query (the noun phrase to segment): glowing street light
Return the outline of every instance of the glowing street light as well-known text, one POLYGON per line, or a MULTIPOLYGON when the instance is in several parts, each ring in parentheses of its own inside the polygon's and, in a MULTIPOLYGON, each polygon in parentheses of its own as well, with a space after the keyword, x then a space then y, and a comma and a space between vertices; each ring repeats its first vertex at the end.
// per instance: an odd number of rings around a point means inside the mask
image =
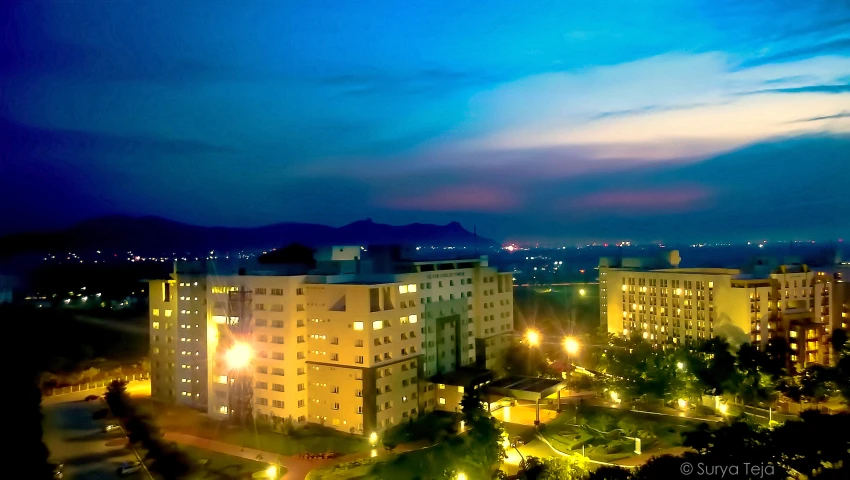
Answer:
POLYGON ((369 437, 369 440, 372 446, 375 446, 377 442, 378 438, 377 434, 376 432, 372 432, 369 437))
POLYGON ((230 369, 235 370, 244 368, 248 366, 253 356, 253 352, 250 346, 244 343, 236 343, 225 354, 225 359, 230 369))
POLYGON ((462 472, 459 472, 456 477, 456 480, 468 480, 468 478, 466 474, 462 472))
POLYGON ((683 409, 687 408, 688 403, 687 400, 681 398, 677 400, 677 405, 678 403, 679 408, 683 409))
POLYGON ((726 415, 728 412, 728 405, 724 403, 722 404, 720 404, 718 408, 721 413, 721 414, 726 415))
POLYGON ((565 350, 568 354, 573 355, 577 354, 580 348, 580 344, 575 338, 571 337, 567 337, 564 341, 564 346, 565 350))
POLYGON ((586 296, 586 290, 582 288, 582 289, 579 290, 579 295, 582 296, 586 296))
POLYGON ((272 465, 270 465, 266 470, 265 472, 268 478, 272 478, 275 479, 277 478, 278 470, 276 466, 272 465))
POLYGON ((526 339, 531 346, 538 346, 541 340, 540 335, 536 330, 528 330, 526 334, 526 339))
POLYGON ((685 366, 683 362, 677 362, 677 369, 680 370, 684 370, 685 366))

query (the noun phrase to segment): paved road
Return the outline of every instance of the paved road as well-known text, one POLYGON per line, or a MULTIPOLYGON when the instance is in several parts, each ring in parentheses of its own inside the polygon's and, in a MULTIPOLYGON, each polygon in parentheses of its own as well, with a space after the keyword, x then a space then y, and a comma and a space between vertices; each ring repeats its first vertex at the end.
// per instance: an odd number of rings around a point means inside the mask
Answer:
MULTIPOLYGON (((103 427, 107 422, 92 420, 92 412, 106 407, 103 400, 84 402, 85 396, 102 392, 92 390, 44 398, 42 405, 42 410, 44 417, 44 440, 51 453, 51 461, 65 463, 65 480, 110 480, 119 478, 116 473, 118 465, 123 462, 137 460, 132 451, 126 447, 126 440, 120 430, 110 433, 103 433, 103 427)), ((131 382, 128 389, 133 397, 150 395, 150 382, 131 382)), ((144 478, 141 474, 135 478, 144 478)))

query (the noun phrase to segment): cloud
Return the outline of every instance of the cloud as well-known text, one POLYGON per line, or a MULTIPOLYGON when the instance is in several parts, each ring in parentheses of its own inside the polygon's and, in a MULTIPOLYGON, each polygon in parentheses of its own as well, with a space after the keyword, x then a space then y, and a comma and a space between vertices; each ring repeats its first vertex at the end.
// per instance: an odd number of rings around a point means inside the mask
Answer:
POLYGON ((835 119, 846 118, 850 117, 850 111, 841 112, 836 114, 816 117, 804 119, 797 120, 796 122, 811 122, 818 121, 835 119))
POLYGON ((402 196, 378 201, 382 206, 393 209, 399 209, 417 211, 455 212, 504 212, 513 210, 521 204, 514 192, 492 186, 478 185, 456 185, 447 187, 439 187, 432 191, 421 194, 402 196))
POLYGON ((711 192, 704 187, 697 185, 686 186, 678 185, 667 185, 649 190, 605 190, 580 197, 568 202, 568 208, 599 210, 611 212, 617 210, 631 214, 655 215, 660 213, 683 212, 705 208, 705 202, 711 198, 711 192))
POLYGON ((739 67, 744 69, 763 65, 804 59, 832 54, 839 54, 846 53, 850 48, 850 38, 844 38, 784 51, 775 54, 763 56, 742 62, 739 67))
POLYGON ((809 85, 801 87, 773 89, 770 89, 757 91, 751 93, 816 93, 837 94, 850 92, 850 84, 839 84, 837 85, 809 85))

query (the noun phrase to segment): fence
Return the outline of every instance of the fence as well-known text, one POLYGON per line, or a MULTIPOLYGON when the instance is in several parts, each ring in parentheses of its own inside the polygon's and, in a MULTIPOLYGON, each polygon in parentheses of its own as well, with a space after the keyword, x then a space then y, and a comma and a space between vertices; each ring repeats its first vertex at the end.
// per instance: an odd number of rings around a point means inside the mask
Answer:
POLYGON ((105 388, 110 383, 115 380, 131 381, 138 380, 146 380, 150 378, 150 373, 140 373, 142 374, 125 375, 109 379, 75 385, 56 388, 48 388, 43 390, 43 396, 50 396, 63 395, 76 392, 105 388))

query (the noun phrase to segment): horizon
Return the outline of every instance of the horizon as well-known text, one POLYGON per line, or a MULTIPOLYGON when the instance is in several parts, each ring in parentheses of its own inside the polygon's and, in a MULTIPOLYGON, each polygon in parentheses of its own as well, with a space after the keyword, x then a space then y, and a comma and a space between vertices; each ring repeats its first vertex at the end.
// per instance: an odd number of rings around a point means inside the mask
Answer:
POLYGON ((61 229, 102 215, 156 216, 191 225, 244 227, 293 222, 341 226, 367 217, 384 224, 460 224, 493 239, 574 243, 616 241, 687 243, 783 239, 836 239, 850 236, 850 47, 850 4, 822 0, 790 6, 699 0, 660 0, 611 8, 587 4, 498 5, 469 3, 338 5, 280 3, 249 6, 80 2, 44 6, 24 1, 9 6, 9 46, 0 57, 5 73, 0 84, 6 94, 0 124, 0 234, 61 229))

